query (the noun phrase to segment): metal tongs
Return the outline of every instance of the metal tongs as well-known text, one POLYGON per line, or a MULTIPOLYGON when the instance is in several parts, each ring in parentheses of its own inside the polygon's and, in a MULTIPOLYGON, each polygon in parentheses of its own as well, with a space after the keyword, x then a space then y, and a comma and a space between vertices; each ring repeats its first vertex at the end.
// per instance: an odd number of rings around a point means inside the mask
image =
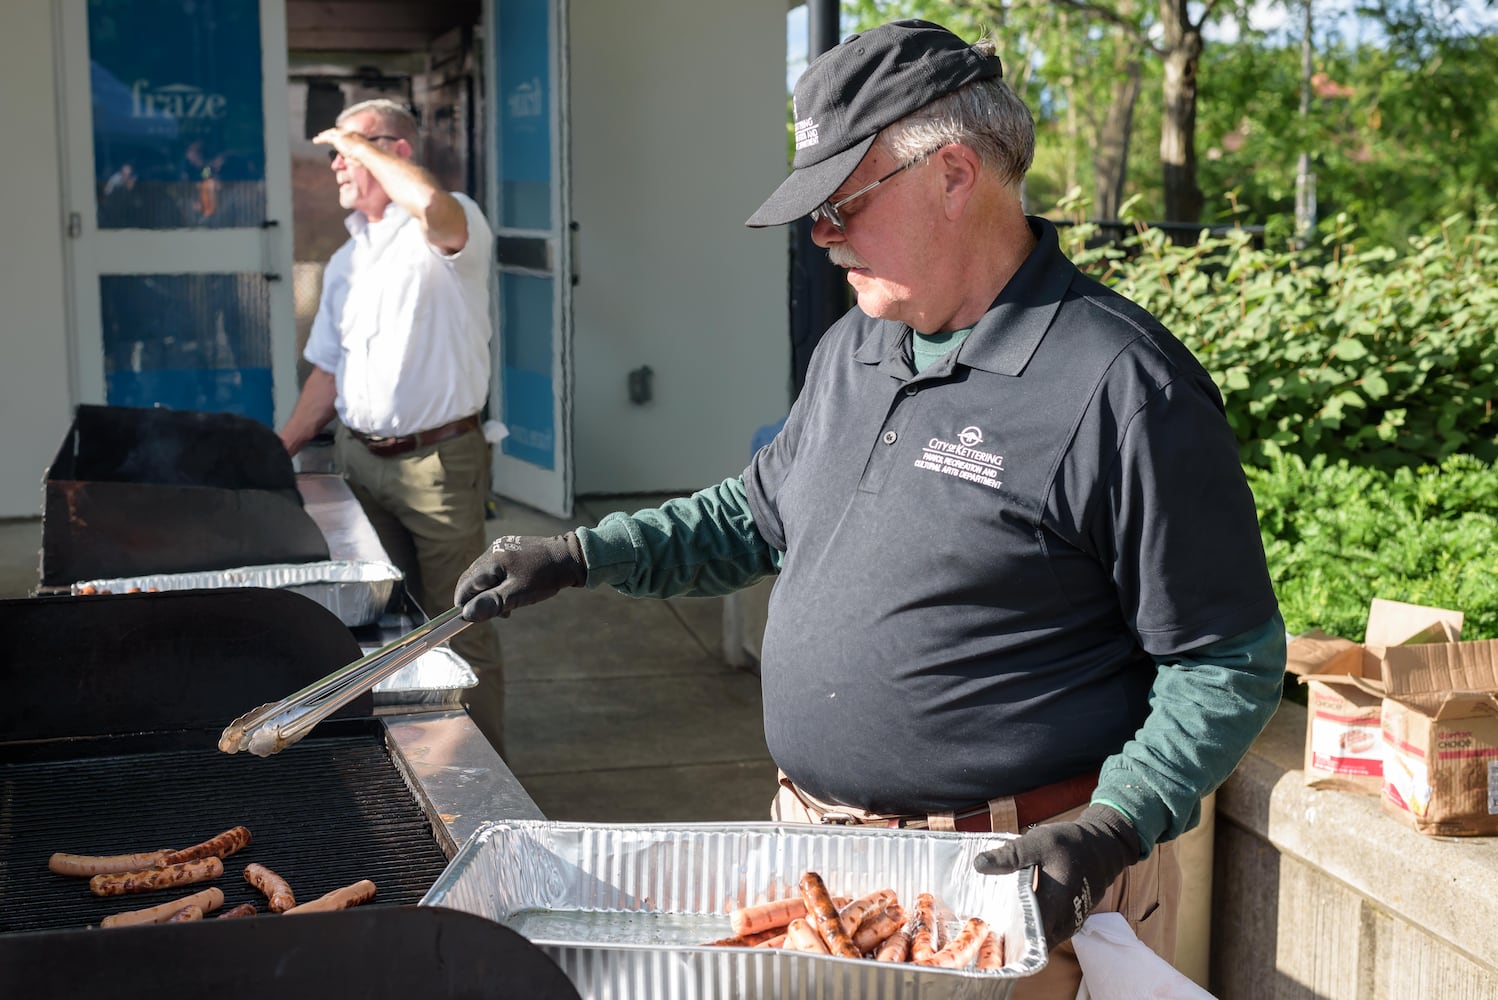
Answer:
POLYGON ((234 720, 223 732, 218 742, 220 751, 231 754, 246 750, 259 757, 267 757, 296 743, 324 719, 434 647, 448 640, 472 623, 461 617, 461 608, 455 607, 383 647, 309 685, 279 702, 260 706, 234 720))

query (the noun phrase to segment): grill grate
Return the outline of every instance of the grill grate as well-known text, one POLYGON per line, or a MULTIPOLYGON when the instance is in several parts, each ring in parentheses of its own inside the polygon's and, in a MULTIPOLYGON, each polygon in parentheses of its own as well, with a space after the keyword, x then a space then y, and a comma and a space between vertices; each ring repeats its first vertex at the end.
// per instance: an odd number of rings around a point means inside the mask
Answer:
POLYGON ((373 905, 415 904, 448 864, 431 824, 390 757, 381 725, 373 732, 309 738, 270 758, 225 754, 204 746, 121 753, 133 740, 90 741, 87 759, 0 761, 0 932, 85 927, 113 913, 155 905, 206 888, 209 883, 119 897, 95 897, 84 880, 54 875, 46 867, 53 852, 108 855, 189 846, 236 825, 248 826, 254 839, 246 849, 225 859, 225 874, 214 882, 225 892, 225 908, 251 901, 266 913, 265 898, 243 880, 244 865, 257 861, 286 878, 301 903, 366 877, 379 886, 373 905))

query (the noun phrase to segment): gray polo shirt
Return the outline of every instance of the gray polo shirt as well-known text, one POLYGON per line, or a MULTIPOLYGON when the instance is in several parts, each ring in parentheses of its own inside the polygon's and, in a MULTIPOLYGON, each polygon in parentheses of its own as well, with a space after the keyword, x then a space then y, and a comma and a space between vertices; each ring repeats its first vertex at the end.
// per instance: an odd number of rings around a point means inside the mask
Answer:
POLYGON ((817 797, 877 811, 945 810, 1042 785, 1095 767, 1133 736, 1147 714, 1156 657, 1184 652, 1262 625, 1276 613, 1253 506, 1216 386, 1193 356, 1143 309, 1081 274, 1060 252, 1054 227, 1034 218, 1039 244, 960 348, 919 375, 911 374, 908 327, 850 311, 823 337, 784 430, 756 455, 743 478, 755 530, 783 556, 761 654, 767 743, 779 766, 817 797))

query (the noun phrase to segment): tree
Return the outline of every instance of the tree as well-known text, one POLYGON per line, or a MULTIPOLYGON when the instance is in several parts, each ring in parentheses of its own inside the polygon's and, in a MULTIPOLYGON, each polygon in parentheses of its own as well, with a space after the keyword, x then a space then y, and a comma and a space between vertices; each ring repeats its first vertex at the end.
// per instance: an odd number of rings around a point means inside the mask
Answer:
POLYGON ((1405 35, 1390 36, 1366 23, 1350 38, 1318 0, 1315 50, 1308 115, 1299 115, 1300 25, 1278 37, 1245 32, 1234 46, 1218 45, 1208 54, 1199 131, 1206 151, 1201 168, 1208 219, 1231 214, 1230 196, 1243 215, 1258 222, 1293 213, 1295 160, 1302 149, 1310 151, 1321 219, 1346 212, 1371 241, 1396 246, 1450 215, 1469 215, 1498 200, 1498 130, 1498 99, 1487 82, 1498 59, 1498 33, 1428 36, 1417 44, 1405 35))
MULTIPOLYGON (((1095 213, 1112 219, 1126 194, 1135 111, 1147 71, 1136 40, 1144 31, 1141 0, 1116 0, 1125 25, 1079 18, 1069 6, 1034 0, 847 0, 845 7, 856 30, 899 17, 919 17, 943 23, 965 37, 993 34, 999 43, 1007 81, 1034 109, 1040 132, 1052 123, 1057 143, 1042 143, 1037 151, 1037 165, 1054 161, 1055 190, 1042 190, 1040 201, 1057 201, 1084 180, 1079 165, 1085 159, 1090 169, 1095 213), (1111 66, 1113 73, 1090 72, 1088 67, 1111 66)), ((1046 189, 1045 179, 1032 172, 1030 186, 1046 189)))

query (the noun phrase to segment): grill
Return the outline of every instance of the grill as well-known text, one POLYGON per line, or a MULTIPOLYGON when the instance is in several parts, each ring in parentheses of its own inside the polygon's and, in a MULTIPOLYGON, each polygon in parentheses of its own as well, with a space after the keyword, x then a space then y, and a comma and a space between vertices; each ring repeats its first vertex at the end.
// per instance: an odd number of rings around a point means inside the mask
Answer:
POLYGON ((301 563, 329 559, 328 542, 303 506, 290 460, 273 431, 258 422, 230 414, 86 405, 77 407, 74 420, 48 470, 44 490, 40 582, 44 590, 83 580, 220 569, 254 564, 301 563))
POLYGON ((221 754, 215 747, 224 724, 251 707, 278 699, 360 656, 359 642, 333 613, 301 594, 269 589, 212 590, 0 601, 0 679, 7 693, 0 700, 0 996, 154 998, 169 987, 222 1000, 350 995, 368 998, 431 996, 576 1000, 572 985, 536 947, 497 923, 449 910, 416 907, 473 828, 487 818, 540 815, 464 712, 374 713, 374 697, 366 692, 292 747, 268 758, 221 754), (212 882, 125 896, 95 897, 84 880, 55 875, 46 868, 51 853, 118 854, 188 846, 237 825, 249 827, 253 841, 225 861, 225 874, 212 882), (262 863, 287 879, 302 902, 366 878, 379 887, 375 900, 349 911, 285 918, 267 913, 264 898, 241 878, 249 862, 262 863), (179 898, 212 884, 224 890, 226 907, 253 901, 262 917, 99 930, 103 917, 179 898))
POLYGON ((175 898, 166 891, 102 898, 91 895, 85 880, 57 876, 45 868, 50 853, 117 854, 188 846, 238 824, 252 830, 252 844, 228 860, 220 884, 227 901, 264 903, 239 874, 247 862, 258 861, 288 878, 302 902, 366 877, 376 881, 380 904, 415 903, 448 862, 429 817, 391 751, 384 723, 372 717, 373 701, 367 693, 301 743, 271 758, 221 754, 216 739, 227 721, 254 705, 275 700, 362 655, 354 636, 328 611, 300 595, 269 589, 225 589, 157 594, 0 601, 0 632, 13 642, 5 674, 10 695, 0 713, 0 931, 83 927, 109 914, 175 898))
POLYGON ((45 869, 50 853, 117 854, 188 846, 238 824, 252 830, 252 844, 229 859, 219 884, 229 900, 264 902, 239 876, 245 863, 256 860, 286 877, 303 901, 367 877, 378 884, 376 905, 417 903, 467 833, 466 823, 525 810, 526 800, 495 787, 511 776, 463 712, 374 715, 373 697, 365 693, 285 752, 266 758, 221 754, 215 744, 226 723, 253 706, 275 701, 362 655, 358 642, 333 614, 301 594, 250 588, 0 601, 0 633, 9 641, 0 669, 7 695, 0 699, 0 931, 85 927, 112 913, 176 898, 165 891, 110 898, 93 897, 83 880, 60 877, 45 869), (421 775, 446 773, 465 749, 485 751, 464 775, 478 801, 458 802, 451 788, 430 787, 421 775), (446 748, 447 758, 411 760, 410 752, 430 757, 433 746, 446 748))
POLYGON ((46 869, 52 852, 111 854, 189 845, 241 823, 254 833, 249 847, 225 860, 225 875, 211 883, 225 890, 225 908, 249 901, 265 911, 265 897, 239 877, 245 864, 258 861, 289 880, 300 903, 367 877, 378 885, 377 905, 415 904, 445 868, 448 859, 434 838, 431 824, 392 761, 381 725, 345 722, 329 728, 346 732, 316 734, 268 760, 221 754, 198 733, 165 740, 152 736, 90 741, 85 758, 72 755, 84 747, 69 745, 58 759, 12 759, 0 764, 0 931, 82 928, 112 914, 177 898, 206 885, 113 897, 94 897, 84 879, 60 877, 46 869))
MULTIPOLYGON (((453 698, 415 688, 363 694, 291 748, 269 758, 221 754, 217 737, 231 720, 258 705, 274 702, 362 656, 361 637, 318 601, 286 589, 224 588, 72 597, 66 584, 82 579, 327 560, 330 543, 356 548, 369 525, 326 495, 304 510, 302 488, 273 433, 225 415, 83 406, 47 476, 39 598, 0 603, 0 968, 0 994, 41 1000, 101 996, 155 1000, 164 990, 225 1000, 350 995, 368 999, 425 996, 576 1000, 577 993, 555 965, 525 939, 492 921, 451 910, 415 906, 478 824, 499 817, 539 818, 539 811, 453 698), (52 874, 46 865, 52 852, 110 855, 189 846, 239 824, 254 838, 213 881, 127 896, 95 897, 86 881, 52 874), (378 886, 376 899, 352 910, 281 918, 241 876, 252 861, 285 876, 301 903, 366 878, 378 886), (104 916, 174 900, 210 885, 225 892, 225 908, 253 901, 263 916, 98 930, 104 916)), ((408 628, 423 619, 402 591, 372 632, 408 628)))

